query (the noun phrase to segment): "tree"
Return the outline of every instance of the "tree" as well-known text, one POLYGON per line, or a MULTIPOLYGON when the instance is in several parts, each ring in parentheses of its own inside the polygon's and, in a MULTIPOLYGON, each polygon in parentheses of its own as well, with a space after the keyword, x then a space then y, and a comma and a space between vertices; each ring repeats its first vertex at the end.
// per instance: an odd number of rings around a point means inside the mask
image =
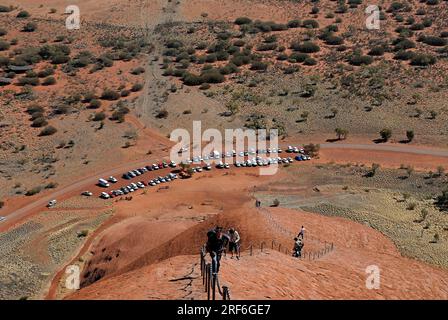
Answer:
POLYGON ((336 127, 335 132, 337 136, 338 140, 344 140, 346 139, 348 134, 348 130, 340 128, 337 128, 336 127))
POLYGON ((435 119, 437 117, 438 113, 436 111, 432 110, 430 112, 430 117, 431 119, 435 119))
POLYGON ((380 135, 383 141, 386 142, 390 139, 392 135, 392 131, 389 129, 383 129, 380 131, 380 135))
POLYGON ((409 143, 410 142, 414 139, 414 137, 415 135, 413 130, 408 130, 406 133, 406 135, 409 143))

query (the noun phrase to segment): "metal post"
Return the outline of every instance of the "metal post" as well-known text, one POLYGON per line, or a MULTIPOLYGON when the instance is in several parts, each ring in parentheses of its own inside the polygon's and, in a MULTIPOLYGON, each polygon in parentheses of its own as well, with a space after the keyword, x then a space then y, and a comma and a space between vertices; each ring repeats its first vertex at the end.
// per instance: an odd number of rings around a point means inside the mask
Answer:
POLYGON ((274 249, 274 240, 272 240, 272 248, 270 249, 274 249))
POLYGON ((228 300, 228 288, 227 286, 223 286, 223 300, 228 300))
POLYGON ((253 252, 253 247, 251 244, 250 249, 250 256, 252 256, 253 252))
POLYGON ((212 300, 215 300, 216 288, 216 278, 217 276, 215 272, 212 276, 212 300))
POLYGON ((263 252, 264 241, 263 243, 262 241, 261 246, 261 252, 263 252))
POLYGON ((211 284, 212 270, 212 266, 210 263, 208 266, 208 272, 207 270, 208 275, 207 288, 207 299, 210 300, 210 294, 211 284))
POLYGON ((209 262, 206 266, 205 273, 205 292, 208 292, 209 274, 209 269, 210 265, 209 262))

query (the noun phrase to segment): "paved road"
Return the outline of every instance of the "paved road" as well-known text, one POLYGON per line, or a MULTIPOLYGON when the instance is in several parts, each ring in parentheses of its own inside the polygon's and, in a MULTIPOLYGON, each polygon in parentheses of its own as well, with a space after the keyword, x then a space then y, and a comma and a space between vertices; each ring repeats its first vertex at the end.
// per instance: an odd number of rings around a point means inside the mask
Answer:
POLYGON ((324 143, 320 145, 322 149, 348 149, 378 151, 398 152, 405 153, 425 155, 444 157, 448 157, 448 150, 434 149, 419 147, 408 146, 404 145, 372 144, 351 144, 329 143, 324 143))
MULTIPOLYGON (((23 206, 23 207, 12 212, 4 211, 6 212, 1 214, 7 216, 7 221, 0 223, 0 229, 10 223, 22 218, 40 208, 44 208, 51 199, 62 199, 75 192, 79 191, 90 190, 97 182, 99 177, 103 177, 116 176, 121 177, 122 173, 126 172, 133 169, 157 162, 160 162, 156 159, 147 158, 127 163, 115 168, 94 173, 56 191, 41 197, 36 200, 30 199, 30 203, 23 206)), ((320 145, 322 149, 335 149, 360 150, 381 151, 427 155, 443 157, 448 157, 448 150, 432 149, 418 148, 410 146, 388 145, 348 144, 338 144, 325 143, 320 145)))

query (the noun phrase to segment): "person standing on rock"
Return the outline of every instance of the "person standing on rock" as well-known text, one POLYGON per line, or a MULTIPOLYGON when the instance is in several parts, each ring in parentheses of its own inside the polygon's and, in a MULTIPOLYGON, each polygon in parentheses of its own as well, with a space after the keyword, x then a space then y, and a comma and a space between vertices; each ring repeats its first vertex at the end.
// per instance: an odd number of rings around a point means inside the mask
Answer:
POLYGON ((229 235, 230 239, 229 244, 229 250, 231 253, 231 259, 233 259, 234 253, 235 252, 236 257, 239 261, 240 255, 240 240, 241 240, 238 232, 233 228, 229 229, 229 235))
POLYGON ((214 270, 211 270, 215 273, 218 273, 219 271, 221 257, 223 252, 230 240, 229 236, 222 232, 222 227, 215 226, 215 228, 207 232, 207 237, 208 239, 206 245, 206 250, 210 255, 213 262, 212 264, 214 270))
POLYGON ((298 235, 298 239, 299 238, 301 237, 303 241, 304 238, 304 234, 305 230, 304 226, 302 226, 300 231, 298 235))

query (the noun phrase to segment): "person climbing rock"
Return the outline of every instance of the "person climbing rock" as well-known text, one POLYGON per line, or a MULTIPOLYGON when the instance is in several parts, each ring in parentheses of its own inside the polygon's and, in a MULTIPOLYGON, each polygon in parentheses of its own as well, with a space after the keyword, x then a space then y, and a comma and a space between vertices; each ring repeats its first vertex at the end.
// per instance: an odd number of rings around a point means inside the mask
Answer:
POLYGON ((206 251, 209 253, 212 260, 212 264, 213 268, 212 272, 217 273, 219 272, 220 262, 222 254, 230 240, 229 236, 222 232, 222 227, 216 226, 215 228, 207 232, 207 236, 206 251))
POLYGON ((294 257, 299 258, 301 257, 302 249, 304 245, 302 239, 295 237, 294 239, 295 243, 294 244, 293 255, 294 257))
POLYGON ((240 239, 241 241, 239 234, 234 228, 230 228, 229 231, 229 235, 230 239, 229 244, 229 250, 231 254, 231 259, 233 259, 234 253, 235 252, 236 257, 239 261, 240 255, 240 239))
POLYGON ((305 230, 304 226, 302 226, 300 231, 297 237, 299 238, 301 237, 303 241, 304 237, 305 230))

